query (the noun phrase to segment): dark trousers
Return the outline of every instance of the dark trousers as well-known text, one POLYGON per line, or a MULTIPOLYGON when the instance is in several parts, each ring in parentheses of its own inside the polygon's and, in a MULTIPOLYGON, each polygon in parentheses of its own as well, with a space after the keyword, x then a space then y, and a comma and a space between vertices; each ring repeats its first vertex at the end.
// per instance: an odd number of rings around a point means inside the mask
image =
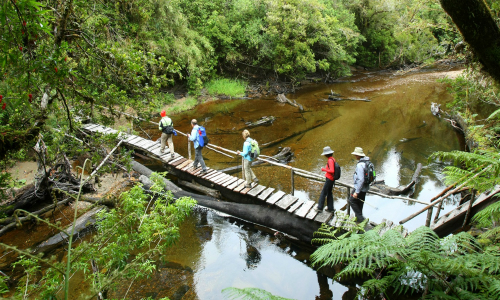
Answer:
POLYGON ((355 214, 356 218, 357 218, 357 222, 361 222, 365 219, 362 213, 363 208, 366 195, 366 192, 361 192, 357 194, 357 199, 352 196, 352 193, 351 195, 348 201, 349 201, 350 206, 355 214))
POLYGON ((327 206, 329 210, 333 211, 334 207, 333 202, 333 197, 332 190, 335 182, 329 179, 327 177, 321 193, 320 196, 318 203, 318 209, 323 210, 325 197, 326 197, 327 206))
POLYGON ((196 168, 197 168, 198 162, 201 166, 203 171, 207 171, 205 170, 207 169, 202 156, 202 147, 197 147, 199 148, 195 148, 195 158, 193 163, 193 167, 196 168))

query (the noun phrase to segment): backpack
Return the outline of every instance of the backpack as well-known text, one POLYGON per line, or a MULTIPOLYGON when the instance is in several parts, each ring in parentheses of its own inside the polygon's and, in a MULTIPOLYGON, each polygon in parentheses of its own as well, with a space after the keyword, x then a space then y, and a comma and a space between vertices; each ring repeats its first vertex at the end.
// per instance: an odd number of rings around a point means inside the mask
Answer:
POLYGON ((373 163, 372 162, 368 160, 369 161, 364 161, 365 165, 364 172, 364 183, 366 184, 370 184, 375 181, 376 175, 373 163))
POLYGON ((208 145, 209 140, 206 134, 205 128, 201 126, 198 126, 198 142, 200 146, 200 147, 204 147, 204 146, 208 145))
POLYGON ((334 166, 334 180, 336 180, 340 179, 341 175, 341 170, 340 165, 336 162, 338 161, 335 161, 334 166))
POLYGON ((170 125, 165 125, 164 127, 163 122, 161 122, 161 125, 160 125, 162 129, 162 132, 166 134, 170 134, 174 133, 174 128, 172 123, 171 121, 170 125))
POLYGON ((260 154, 260 149, 257 141, 253 139, 251 139, 250 143, 251 147, 250 156, 252 159, 256 159, 260 154))

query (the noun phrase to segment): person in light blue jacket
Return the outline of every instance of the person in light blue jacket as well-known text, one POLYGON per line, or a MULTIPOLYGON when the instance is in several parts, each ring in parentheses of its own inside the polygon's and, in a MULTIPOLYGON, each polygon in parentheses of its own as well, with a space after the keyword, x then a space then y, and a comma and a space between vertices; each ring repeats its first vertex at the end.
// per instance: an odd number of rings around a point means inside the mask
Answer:
POLYGON ((365 201, 366 193, 369 189, 369 183, 365 181, 366 161, 369 161, 369 157, 365 155, 361 147, 355 147, 353 154, 358 161, 353 177, 354 185, 354 189, 351 195, 348 200, 351 207, 355 214, 358 223, 362 222, 365 219, 362 213, 363 206, 365 201))
POLYGON ((207 168, 203 159, 202 155, 202 151, 203 147, 200 146, 198 140, 198 126, 197 121, 198 120, 194 119, 191 121, 192 129, 193 127, 191 134, 188 135, 189 140, 192 141, 195 149, 195 159, 193 163, 193 167, 196 169, 198 167, 198 163, 202 166, 202 170, 200 173, 200 175, 207 173, 207 168))
POLYGON ((251 188, 251 185, 252 181, 258 183, 259 181, 251 169, 251 163, 253 159, 250 154, 251 152, 251 142, 253 141, 250 137, 250 132, 246 129, 242 132, 242 136, 245 141, 243 145, 243 152, 237 151, 238 155, 241 155, 243 158, 243 164, 242 166, 243 170, 244 178, 246 181, 246 188, 251 188))

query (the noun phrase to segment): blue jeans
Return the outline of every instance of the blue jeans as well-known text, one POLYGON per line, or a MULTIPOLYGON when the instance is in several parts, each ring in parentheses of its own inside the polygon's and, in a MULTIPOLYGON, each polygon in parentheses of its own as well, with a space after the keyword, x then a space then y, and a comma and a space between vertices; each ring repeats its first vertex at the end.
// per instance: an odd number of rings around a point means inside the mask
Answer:
POLYGON ((318 203, 318 209, 323 210, 325 197, 326 197, 327 206, 329 210, 333 211, 334 210, 333 199, 332 188, 333 190, 334 181, 333 181, 329 179, 327 177, 321 193, 320 196, 318 203))

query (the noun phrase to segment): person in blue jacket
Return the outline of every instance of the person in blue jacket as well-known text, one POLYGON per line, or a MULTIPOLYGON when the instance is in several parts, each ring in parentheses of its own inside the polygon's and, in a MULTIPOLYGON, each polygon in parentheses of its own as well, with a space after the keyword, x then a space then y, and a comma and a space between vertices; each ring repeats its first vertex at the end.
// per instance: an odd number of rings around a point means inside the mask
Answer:
POLYGON ((242 132, 242 136, 245 141, 243 145, 243 149, 242 152, 238 151, 237 152, 239 156, 240 154, 243 158, 243 172, 246 182, 246 188, 251 188, 251 185, 252 181, 258 183, 259 181, 251 169, 251 163, 253 159, 250 155, 251 151, 251 144, 252 140, 250 137, 250 132, 246 129, 242 132))
POLYGON ((198 163, 202 166, 202 170, 200 173, 200 175, 207 173, 207 168, 203 159, 202 155, 202 151, 203 147, 199 145, 198 138, 198 126, 197 121, 198 120, 194 119, 191 121, 192 129, 193 127, 191 134, 187 134, 190 141, 192 141, 195 149, 195 159, 193 163, 193 167, 196 169, 198 167, 198 163))

